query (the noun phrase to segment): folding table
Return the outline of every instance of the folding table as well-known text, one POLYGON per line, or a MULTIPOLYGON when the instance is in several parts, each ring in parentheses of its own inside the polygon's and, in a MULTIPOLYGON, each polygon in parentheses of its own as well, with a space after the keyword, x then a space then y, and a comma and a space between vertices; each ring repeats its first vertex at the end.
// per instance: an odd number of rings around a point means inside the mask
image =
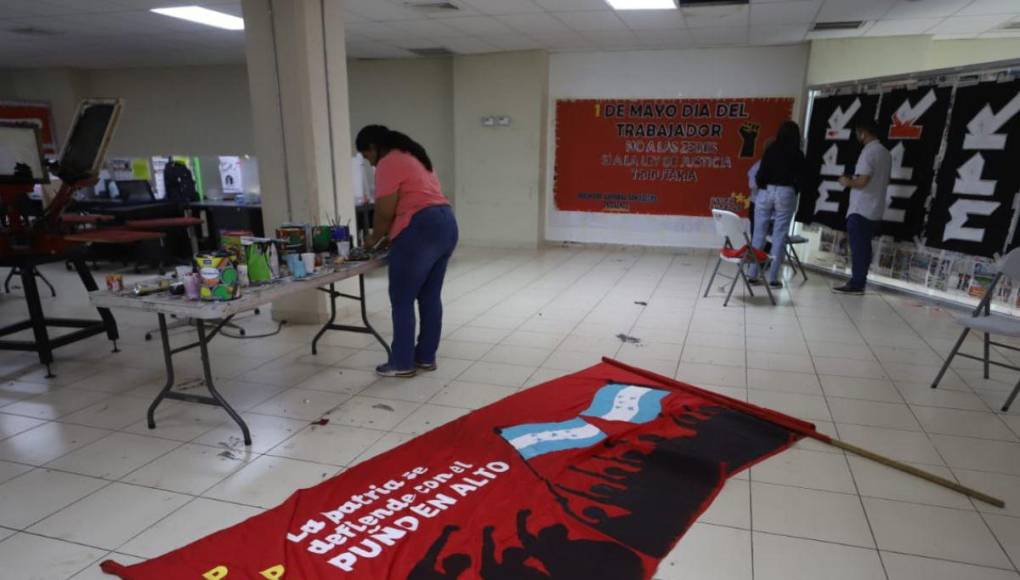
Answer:
POLYGON ((216 388, 211 369, 212 364, 208 344, 234 316, 294 293, 316 289, 330 296, 330 318, 316 335, 311 344, 313 354, 317 354, 317 343, 327 330, 361 333, 373 335, 389 354, 390 347, 369 322, 367 313, 364 274, 386 266, 386 257, 381 255, 367 261, 351 262, 300 279, 288 278, 273 282, 241 289, 241 296, 235 300, 218 302, 188 300, 182 296, 172 296, 166 292, 137 297, 130 292, 97 291, 90 294, 90 303, 101 308, 122 308, 157 313, 167 377, 165 384, 147 411, 148 428, 155 429, 155 411, 164 398, 222 407, 239 426, 243 434, 245 445, 251 445, 251 435, 245 422, 216 388), (196 347, 200 350, 205 384, 210 394, 206 396, 172 390, 175 384, 173 356, 196 347), (175 315, 195 320, 197 341, 178 347, 171 346, 167 329, 166 315, 175 315), (359 302, 363 326, 336 324, 337 298, 345 298, 359 302), (335 290, 336 282, 358 277, 359 295, 349 294, 335 290))

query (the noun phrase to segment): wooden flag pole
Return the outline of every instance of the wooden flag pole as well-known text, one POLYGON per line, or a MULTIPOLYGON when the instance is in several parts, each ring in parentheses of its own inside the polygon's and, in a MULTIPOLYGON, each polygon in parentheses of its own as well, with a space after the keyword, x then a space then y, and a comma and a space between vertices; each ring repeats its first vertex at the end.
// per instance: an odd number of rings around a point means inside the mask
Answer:
POLYGON ((813 424, 761 407, 720 394, 693 386, 646 370, 631 366, 607 357, 603 357, 603 362, 648 379, 671 386, 676 389, 690 392, 721 405, 750 414, 760 419, 774 423, 794 432, 920 478, 930 482, 1000 508, 1005 507, 1005 501, 910 465, 839 440, 818 432, 813 424))

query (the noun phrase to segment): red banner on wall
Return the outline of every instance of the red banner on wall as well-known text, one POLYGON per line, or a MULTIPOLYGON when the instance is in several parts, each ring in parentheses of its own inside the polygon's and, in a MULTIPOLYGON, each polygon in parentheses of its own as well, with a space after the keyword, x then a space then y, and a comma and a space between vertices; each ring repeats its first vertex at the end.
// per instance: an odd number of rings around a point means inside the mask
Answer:
POLYGON ((764 144, 792 114, 793 98, 722 98, 718 99, 592 100, 557 100, 554 196, 557 210, 576 211, 701 216, 710 216, 712 207, 740 210, 746 207, 749 193, 747 172, 763 151, 764 144))
POLYGON ((126 567, 108 560, 102 569, 125 580, 343 579, 358 580, 646 580, 698 516, 706 510, 729 477, 793 444, 810 424, 713 393, 608 362, 513 395, 416 438, 312 488, 297 491, 282 505, 158 558, 126 567))
POLYGON ((0 122, 10 122, 29 123, 40 128, 44 154, 55 155, 57 152, 52 119, 51 107, 48 103, 21 101, 0 101, 0 122))

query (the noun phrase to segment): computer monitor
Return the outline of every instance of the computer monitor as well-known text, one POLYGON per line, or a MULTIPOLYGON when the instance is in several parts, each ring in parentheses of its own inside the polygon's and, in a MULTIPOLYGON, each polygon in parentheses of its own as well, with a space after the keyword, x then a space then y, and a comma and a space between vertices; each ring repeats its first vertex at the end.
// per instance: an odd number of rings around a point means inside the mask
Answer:
POLYGON ((123 104, 123 99, 86 99, 80 104, 64 147, 61 153, 57 175, 64 181, 73 182, 97 176, 104 159, 123 104))
POLYGON ((0 184, 17 184, 32 185, 50 182, 42 150, 41 135, 37 126, 28 123, 10 122, 0 122, 0 184))
POLYGON ((146 180, 117 180, 116 184, 119 197, 123 203, 141 203, 154 201, 154 196, 150 182, 146 180))

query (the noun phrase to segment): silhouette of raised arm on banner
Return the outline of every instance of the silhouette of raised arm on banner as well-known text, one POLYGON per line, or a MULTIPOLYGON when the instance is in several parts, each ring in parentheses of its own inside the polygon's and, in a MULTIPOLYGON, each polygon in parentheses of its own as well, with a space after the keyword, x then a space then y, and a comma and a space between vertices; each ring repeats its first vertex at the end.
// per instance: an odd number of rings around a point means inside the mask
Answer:
POLYGON ((416 565, 408 576, 408 580, 456 580, 465 571, 470 568, 471 558, 465 554, 452 554, 442 560, 443 572, 436 570, 436 564, 442 551, 453 533, 460 530, 458 526, 450 525, 443 528, 440 536, 432 545, 426 554, 425 558, 416 565))

